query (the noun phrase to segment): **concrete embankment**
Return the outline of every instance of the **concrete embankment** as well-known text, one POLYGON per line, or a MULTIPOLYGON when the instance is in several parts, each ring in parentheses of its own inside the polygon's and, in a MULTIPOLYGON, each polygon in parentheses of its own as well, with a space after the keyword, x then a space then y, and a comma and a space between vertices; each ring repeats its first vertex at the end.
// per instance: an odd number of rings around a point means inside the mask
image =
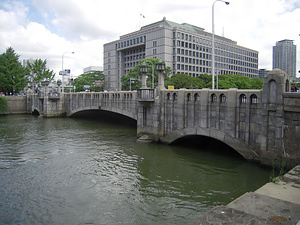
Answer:
POLYGON ((254 192, 248 192, 226 206, 218 206, 191 221, 188 225, 222 224, 283 224, 300 225, 300 164, 283 176, 283 177, 278 183, 268 183, 254 192))
POLYGON ((7 114, 11 115, 12 114, 27 114, 27 97, 25 96, 5 96, 5 97, 7 100, 7 114))

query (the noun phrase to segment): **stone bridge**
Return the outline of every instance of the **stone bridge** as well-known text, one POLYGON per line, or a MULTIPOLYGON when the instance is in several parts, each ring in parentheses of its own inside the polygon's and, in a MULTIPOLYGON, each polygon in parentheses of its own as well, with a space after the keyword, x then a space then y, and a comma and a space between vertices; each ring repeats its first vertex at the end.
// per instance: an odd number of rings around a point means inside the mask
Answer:
POLYGON ((236 89, 222 90, 200 89, 189 89, 169 90, 162 88, 150 89, 146 88, 135 91, 103 92, 87 93, 66 93, 61 96, 46 95, 42 98, 35 95, 27 101, 32 110, 40 111, 44 117, 69 116, 85 110, 102 110, 117 113, 137 120, 137 136, 139 140, 159 142, 168 144, 187 136, 196 135, 209 137, 221 141, 234 149, 247 159, 271 165, 273 159, 282 159, 294 165, 300 163, 300 93, 289 93, 290 87, 289 75, 278 69, 274 69, 264 79, 263 90, 240 90, 236 89))

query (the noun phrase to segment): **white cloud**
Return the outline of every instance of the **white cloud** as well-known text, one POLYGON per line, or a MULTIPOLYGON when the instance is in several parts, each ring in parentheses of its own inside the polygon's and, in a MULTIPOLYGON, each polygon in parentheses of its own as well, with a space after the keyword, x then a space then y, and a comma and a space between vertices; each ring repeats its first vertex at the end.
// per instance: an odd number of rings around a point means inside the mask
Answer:
MULTIPOLYGON (((61 68, 61 59, 64 52, 75 52, 75 54, 64 54, 64 68, 70 68, 74 76, 83 73, 83 68, 91 65, 98 66, 103 66, 103 44, 118 39, 120 35, 135 31, 141 26, 160 21, 164 16, 169 20, 180 23, 189 23, 201 27, 211 33, 211 25, 212 1, 200 1, 192 0, 185 2, 174 0, 159 1, 133 0, 126 1, 116 0, 105 1, 91 0, 71 0, 67 1, 55 0, 38 0, 24 1, 18 0, 12 1, 4 0, 0 10, 0 51, 4 52, 7 47, 11 46, 23 58, 38 58, 47 59, 49 68, 54 70, 57 74, 61 68), (146 18, 140 17, 141 12, 146 18)), ((257 50, 260 56, 259 67, 272 69, 272 47, 278 41, 284 39, 292 39, 296 45, 300 45, 299 31, 300 17, 300 3, 296 0, 230 0, 230 6, 220 2, 215 3, 215 31, 217 35, 225 34, 225 36, 235 41, 240 45, 257 50)), ((300 57, 298 53, 298 71, 300 66, 300 57)))

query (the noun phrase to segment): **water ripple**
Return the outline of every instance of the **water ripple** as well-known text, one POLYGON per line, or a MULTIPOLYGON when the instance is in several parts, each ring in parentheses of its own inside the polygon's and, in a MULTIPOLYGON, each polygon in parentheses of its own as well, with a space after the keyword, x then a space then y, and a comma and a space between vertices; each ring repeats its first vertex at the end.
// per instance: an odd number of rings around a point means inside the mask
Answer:
POLYGON ((90 121, 66 119, 51 119, 35 118, 28 116, 13 116, 0 119, 0 210, 3 216, 0 217, 0 224, 184 224, 197 215, 218 204, 225 204, 245 192, 256 188, 268 179, 268 173, 260 168, 234 159, 222 159, 217 156, 181 148, 162 145, 141 145, 136 143, 136 130, 112 125, 107 125, 90 121))

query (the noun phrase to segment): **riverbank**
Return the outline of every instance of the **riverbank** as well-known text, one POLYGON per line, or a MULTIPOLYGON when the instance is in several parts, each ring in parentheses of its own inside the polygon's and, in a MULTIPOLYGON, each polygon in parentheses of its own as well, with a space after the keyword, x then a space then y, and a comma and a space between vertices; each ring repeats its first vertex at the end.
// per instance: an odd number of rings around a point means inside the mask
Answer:
POLYGON ((191 221, 188 225, 224 224, 300 224, 300 165, 295 167, 282 177, 278 183, 268 183, 263 186, 254 192, 249 192, 243 195, 226 206, 220 206, 216 207, 204 214, 191 221))

